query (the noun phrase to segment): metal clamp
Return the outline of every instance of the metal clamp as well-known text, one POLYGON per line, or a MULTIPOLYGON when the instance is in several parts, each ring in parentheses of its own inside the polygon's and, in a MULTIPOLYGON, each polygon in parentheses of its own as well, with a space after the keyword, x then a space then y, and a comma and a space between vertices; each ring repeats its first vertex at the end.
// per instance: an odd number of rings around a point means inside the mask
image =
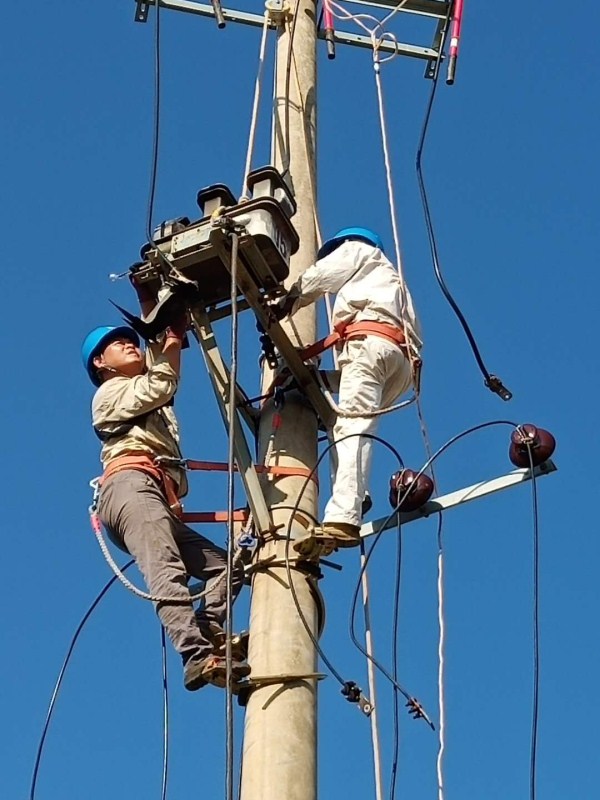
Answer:
POLYGON ((251 676, 247 679, 236 684, 236 689, 238 696, 238 704, 243 707, 246 706, 250 695, 253 691, 270 686, 280 686, 282 691, 289 684, 310 680, 322 681, 327 677, 324 673, 309 673, 293 675, 294 674, 283 674, 268 676, 255 677, 251 676))
POLYGON ((293 15, 289 4, 283 0, 266 0, 265 5, 265 12, 271 24, 275 26, 282 26, 288 21, 292 19, 293 15))
POLYGON ((90 513, 95 513, 97 509, 99 496, 100 492, 100 484, 101 478, 97 477, 89 481, 89 485, 93 491, 92 500, 91 504, 89 508, 90 513))

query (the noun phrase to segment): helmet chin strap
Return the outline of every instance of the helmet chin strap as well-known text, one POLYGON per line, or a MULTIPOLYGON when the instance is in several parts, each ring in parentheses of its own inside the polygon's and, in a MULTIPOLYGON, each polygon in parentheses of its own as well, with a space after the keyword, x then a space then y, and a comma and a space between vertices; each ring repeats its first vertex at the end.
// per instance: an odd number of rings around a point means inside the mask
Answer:
MULTIPOLYGON (((120 370, 109 365, 102 361, 102 363, 98 366, 96 368, 99 372, 103 370, 112 373, 116 375, 121 375, 125 377, 130 377, 128 374, 120 370)), ((145 368, 141 372, 145 372, 145 368)))
POLYGON ((122 375, 126 377, 130 377, 126 373, 116 368, 110 366, 104 362, 97 367, 98 372, 103 370, 110 372, 117 375, 122 375))

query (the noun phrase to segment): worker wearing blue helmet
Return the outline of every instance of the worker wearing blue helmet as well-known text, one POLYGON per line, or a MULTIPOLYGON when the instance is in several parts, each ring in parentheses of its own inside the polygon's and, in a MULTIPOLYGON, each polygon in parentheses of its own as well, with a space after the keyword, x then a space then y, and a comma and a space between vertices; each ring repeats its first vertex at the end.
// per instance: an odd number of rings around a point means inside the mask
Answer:
MULTIPOLYGON (((98 505, 98 513, 113 543, 133 556, 152 595, 171 598, 173 602, 156 604, 157 613, 184 665, 184 683, 187 689, 196 690, 208 683, 224 686, 226 668, 222 626, 226 612, 226 581, 218 580, 226 568, 226 552, 184 524, 180 519, 181 499, 187 492, 186 474, 176 463, 181 460, 178 426, 172 404, 179 383, 181 349, 187 322, 184 317, 167 329, 159 344, 149 346, 146 356, 142 353, 138 336, 131 328, 106 326, 94 329, 83 342, 82 355, 85 370, 97 389, 92 402, 93 427, 102 442, 101 457, 104 469, 98 505), (202 610, 195 611, 187 583, 190 575, 208 583, 202 610)), ((234 680, 247 676, 249 668, 245 661, 234 658, 232 672, 234 680)), ((154 301, 141 286, 138 290, 144 315, 152 309, 154 301)), ((243 570, 238 566, 232 577, 234 598, 243 584, 243 570)))
POLYGON ((382 241, 377 233, 365 227, 351 227, 340 230, 319 249, 316 263, 305 271, 275 307, 276 316, 282 318, 315 301, 327 293, 335 294, 332 324, 339 337, 337 344, 340 381, 338 405, 341 411, 333 429, 333 438, 336 443, 332 495, 325 509, 323 523, 294 542, 294 548, 305 557, 326 556, 338 548, 359 545, 363 502, 367 493, 373 441, 361 435, 375 433, 378 418, 361 416, 361 412, 372 413, 392 405, 413 383, 412 363, 417 359, 422 345, 419 325, 408 289, 384 251, 382 241))

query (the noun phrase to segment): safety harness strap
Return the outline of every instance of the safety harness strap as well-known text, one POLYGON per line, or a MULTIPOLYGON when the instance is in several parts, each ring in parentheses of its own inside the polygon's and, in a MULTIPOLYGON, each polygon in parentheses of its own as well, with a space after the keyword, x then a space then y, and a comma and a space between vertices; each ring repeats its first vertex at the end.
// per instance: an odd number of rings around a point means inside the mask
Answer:
POLYGON ((388 340, 402 348, 406 348, 406 341, 403 330, 391 324, 367 320, 347 324, 341 323, 335 326, 334 331, 322 339, 304 348, 300 352, 301 357, 305 361, 310 359, 341 342, 370 335, 374 335, 388 340))
POLYGON ((177 493, 177 486, 174 480, 149 454, 139 452, 122 455, 112 460, 106 467, 102 476, 99 481, 100 486, 112 475, 125 470, 135 470, 143 472, 149 475, 157 481, 163 490, 171 511, 180 518, 182 512, 182 506, 177 493))

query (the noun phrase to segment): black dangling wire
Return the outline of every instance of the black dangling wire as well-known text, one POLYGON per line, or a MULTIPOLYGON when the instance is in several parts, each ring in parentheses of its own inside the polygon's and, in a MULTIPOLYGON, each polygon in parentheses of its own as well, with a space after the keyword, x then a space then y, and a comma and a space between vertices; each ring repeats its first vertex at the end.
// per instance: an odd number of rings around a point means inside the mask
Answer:
MULTIPOLYGON (((496 375, 490 374, 484 362, 473 334, 464 315, 452 295, 445 282, 441 269, 437 242, 423 173, 422 160, 425 143, 437 90, 441 68, 441 58, 438 57, 432 82, 432 88, 427 106, 416 155, 416 170, 426 226, 435 275, 438 283, 443 294, 459 321, 467 338, 478 366, 484 378, 485 386, 506 401, 512 399, 512 393, 507 389, 496 375)), ((447 37, 453 4, 450 2, 441 41, 439 53, 442 53, 447 37)))
MULTIPOLYGON (((84 627, 94 610, 111 587, 117 581, 117 576, 113 576, 106 584, 97 596, 79 623, 73 636, 57 678, 51 697, 36 754, 30 787, 29 800, 35 800, 35 794, 40 763, 47 734, 63 679, 77 641, 84 627)), ((134 563, 133 559, 120 569, 123 574, 134 563)))

